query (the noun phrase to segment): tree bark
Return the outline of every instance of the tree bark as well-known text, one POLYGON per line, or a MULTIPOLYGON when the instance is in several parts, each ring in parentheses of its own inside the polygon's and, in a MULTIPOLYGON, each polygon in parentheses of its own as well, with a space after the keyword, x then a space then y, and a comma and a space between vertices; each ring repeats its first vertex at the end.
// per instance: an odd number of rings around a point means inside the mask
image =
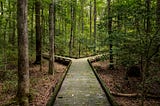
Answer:
POLYGON ((107 0, 108 4, 108 33, 110 42, 109 47, 110 51, 109 49, 110 57, 110 62, 109 69, 114 69, 113 60, 113 53, 112 49, 113 47, 111 34, 112 32, 112 22, 111 9, 111 0, 107 0))
POLYGON ((73 45, 72 45, 74 49, 75 45, 75 39, 76 35, 75 37, 76 33, 76 12, 77 4, 77 0, 74 0, 73 3, 73 45))
POLYGON ((54 74, 54 59, 55 61, 54 56, 54 43, 55 29, 55 24, 54 15, 55 14, 54 11, 55 13, 54 8, 55 3, 54 5, 54 0, 53 1, 51 5, 50 4, 49 13, 49 28, 50 40, 50 44, 49 59, 49 68, 48 73, 52 75, 54 74))
POLYGON ((84 0, 80 0, 81 6, 81 10, 79 20, 79 25, 80 23, 79 27, 80 26, 79 28, 81 32, 79 33, 81 33, 81 37, 79 37, 79 42, 78 46, 79 50, 79 59, 81 55, 81 42, 82 44, 81 40, 83 39, 81 39, 84 35, 84 0))
POLYGON ((157 30, 160 30, 160 0, 157 0, 157 6, 156 11, 157 21, 156 19, 157 26, 157 30))
POLYGON ((8 6, 9 16, 8 14, 9 20, 8 18, 9 24, 9 31, 8 36, 9 34, 8 38, 9 36, 8 43, 12 44, 12 31, 11 33, 12 29, 11 31, 12 25, 12 23, 10 19, 12 18, 11 5, 11 1, 8 1, 8 6))
POLYGON ((150 35, 151 31, 151 25, 150 16, 151 18, 150 14, 151 4, 151 0, 146 0, 146 22, 147 20, 146 25, 146 34, 149 35, 150 35))
POLYGON ((97 15, 97 9, 95 8, 97 8, 96 4, 96 0, 94 0, 94 53, 96 53, 96 27, 97 15))
POLYGON ((34 19, 34 7, 36 6, 32 5, 31 14, 32 12, 31 19, 31 42, 30 40, 31 45, 30 43, 31 47, 32 47, 34 43, 34 38, 33 40, 34 32, 34 21, 33 23, 34 19))
MULTIPOLYGON (((16 39, 15 41, 16 37, 15 39, 16 36, 16 20, 15 22, 16 18, 15 12, 12 13, 13 21, 13 25, 12 34, 11 43, 13 47, 15 44, 16 39)), ((15 1, 12 5, 13 9, 16 10, 15 6, 13 6, 17 3, 15 1)))
POLYGON ((40 18, 40 1, 38 0, 36 0, 35 4, 35 8, 36 20, 35 19, 36 23, 36 59, 35 64, 41 64, 41 46, 42 48, 41 39, 42 39, 41 34, 40 18))
POLYGON ((29 91, 29 67, 28 50, 28 39, 27 22, 27 14, 28 14, 27 12, 28 0, 18 0, 17 7, 17 23, 18 39, 18 87, 17 96, 19 101, 19 105, 22 106, 29 106, 29 97, 28 99, 29 91))
POLYGON ((15 45, 16 33, 16 26, 15 28, 16 24, 14 20, 13 23, 13 28, 12 32, 12 36, 11 40, 12 38, 11 43, 13 47, 15 45))
POLYGON ((72 54, 73 42, 73 17, 74 19, 73 14, 73 2, 71 2, 71 8, 70 6, 71 12, 71 24, 70 35, 69 48, 69 55, 71 58, 72 54))
POLYGON ((90 38, 92 38, 92 1, 90 0, 90 38))
POLYGON ((84 0, 81 0, 81 31, 83 37, 84 29, 84 0))
POLYGON ((71 11, 71 23, 70 36, 69 49, 69 56, 71 56, 73 51, 72 51, 74 47, 75 40, 76 28, 76 10, 77 0, 73 0, 71 3, 71 9, 70 7, 71 11))
MULTIPOLYGON (((3 55, 2 59, 3 57, 4 71, 6 71, 7 67, 7 51, 6 53, 7 48, 6 43, 7 45, 6 40, 6 38, 7 32, 3 30, 2 29, 5 29, 6 31, 8 23, 8 22, 7 18, 4 26, 4 28, 1 26, 2 25, 2 21, 0 21, 0 27, 1 29, 0 30, 4 33, 2 33, 3 37, 3 55)), ((2 18, 4 16, 3 9, 4 11, 3 2, 1 2, 1 9, 2 13, 1 11, 2 18)))
POLYGON ((3 15, 3 2, 1 0, 0 4, 1 2, 1 15, 3 15))

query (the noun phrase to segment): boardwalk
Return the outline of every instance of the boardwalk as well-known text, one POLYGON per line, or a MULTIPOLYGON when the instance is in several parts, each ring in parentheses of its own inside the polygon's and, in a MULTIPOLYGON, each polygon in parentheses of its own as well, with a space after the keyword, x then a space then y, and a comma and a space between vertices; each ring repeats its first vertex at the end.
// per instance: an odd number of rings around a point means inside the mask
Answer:
POLYGON ((98 81, 95 76, 92 70, 87 61, 87 59, 73 59, 72 62, 71 66, 64 81, 60 90, 57 96, 55 101, 54 106, 110 106, 110 104, 98 81))

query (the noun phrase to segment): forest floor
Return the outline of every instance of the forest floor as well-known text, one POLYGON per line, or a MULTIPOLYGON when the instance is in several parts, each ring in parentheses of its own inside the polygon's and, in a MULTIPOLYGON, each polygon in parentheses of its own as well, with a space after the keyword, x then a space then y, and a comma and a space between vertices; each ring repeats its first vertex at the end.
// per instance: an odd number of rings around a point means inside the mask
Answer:
MULTIPOLYGON (((116 102, 121 106, 140 106, 141 102, 141 98, 136 96, 132 97, 131 98, 130 94, 133 94, 137 93, 136 94, 141 92, 141 80, 138 78, 130 78, 129 81, 125 80, 126 70, 122 67, 120 67, 114 70, 105 70, 108 69, 108 61, 100 61, 92 63, 93 66, 97 71, 101 78, 105 83, 106 85, 113 94, 113 91, 115 95, 113 96, 116 102), (125 96, 121 96, 117 94, 119 93, 120 94, 128 94, 130 95, 125 96)), ((153 76, 152 77, 152 81, 149 82, 147 86, 149 87, 148 90, 148 91, 151 95, 151 96, 155 97, 159 97, 159 98, 146 98, 145 102, 144 103, 145 106, 160 106, 160 77, 160 72, 153 76), (154 77, 155 79, 155 80, 153 79, 154 77)))
MULTIPOLYGON (((59 79, 61 78, 63 74, 66 70, 67 67, 61 64, 55 62, 55 68, 57 72, 53 75, 48 75, 48 61, 44 60, 43 63, 42 67, 42 71, 40 71, 40 67, 39 65, 35 65, 31 64, 30 67, 30 85, 31 99, 30 106, 45 106, 47 102, 50 97, 50 95, 54 86, 58 83, 59 79)), ((0 103, 2 106, 7 104, 9 105, 16 106, 15 102, 14 104, 14 99, 16 95, 17 85, 17 70, 15 66, 6 66, 8 67, 6 72, 0 70, 0 90, 0 103)))

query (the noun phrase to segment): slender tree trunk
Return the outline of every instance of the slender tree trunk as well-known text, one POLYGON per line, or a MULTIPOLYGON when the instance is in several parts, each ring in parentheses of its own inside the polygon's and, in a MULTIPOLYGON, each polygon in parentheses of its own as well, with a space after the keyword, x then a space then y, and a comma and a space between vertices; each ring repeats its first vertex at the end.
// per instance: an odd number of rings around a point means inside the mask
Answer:
MULTIPOLYGON (((118 10, 117 16, 118 14, 117 19, 117 29, 119 33, 121 29, 121 17, 123 17, 121 13, 120 14, 120 10, 118 10)), ((118 0, 118 4, 119 3, 121 2, 118 0)))
POLYGON ((54 5, 54 0, 53 0, 51 6, 50 4, 49 15, 49 27, 50 41, 50 47, 49 56, 50 54, 49 63, 49 69, 48 73, 50 74, 54 74, 54 43, 55 29, 55 21, 54 16, 55 12, 54 9, 55 3, 54 5))
POLYGON ((73 49, 75 46, 75 39, 76 35, 75 37, 76 33, 76 10, 77 4, 77 0, 74 0, 73 3, 73 49))
MULTIPOLYGON (((68 39, 67 38, 67 23, 65 19, 64 22, 64 31, 65 39, 68 39)), ((66 17, 67 13, 66 15, 67 12, 65 8, 64 12, 66 17)), ((65 40, 65 45, 67 45, 69 43, 65 40)))
POLYGON ((110 43, 109 47, 110 51, 109 49, 110 57, 110 62, 109 69, 114 69, 113 60, 113 52, 112 47, 113 49, 112 39, 111 35, 112 31, 112 22, 111 9, 111 0, 107 0, 108 4, 108 31, 110 43))
MULTIPOLYGON (((3 2, 1 0, 0 4, 1 12, 2 18, 3 16, 3 2)), ((2 20, 0 20, 0 33, 2 30, 2 20)), ((2 60, 3 62, 3 54, 2 57, 0 57, 2 60)), ((1 33, 0 35, 1 37, 1 33)), ((4 52, 4 51, 3 50, 3 52, 4 52)))
POLYGON ((3 6, 3 2, 1 0, 0 4, 1 2, 1 15, 3 15, 3 10, 4 12, 3 6))
POLYGON ((151 1, 149 0, 147 0, 145 1, 146 5, 146 20, 145 18, 146 22, 144 21, 146 24, 145 23, 146 27, 145 26, 146 34, 146 40, 147 38, 146 45, 147 43, 146 47, 147 45, 145 53, 146 54, 145 61, 144 69, 142 75, 142 97, 141 100, 142 98, 141 102, 141 106, 144 106, 144 104, 146 93, 146 84, 145 86, 146 80, 146 74, 150 73, 149 72, 149 60, 150 62, 149 57, 150 46, 151 42, 150 37, 151 29, 150 14, 150 10, 151 6, 150 8, 151 1))
POLYGON ((151 23, 150 19, 151 15, 150 17, 151 14, 150 13, 151 5, 150 7, 151 1, 152 0, 146 0, 146 14, 147 12, 146 21, 147 21, 146 24, 146 33, 148 36, 151 32, 151 23))
MULTIPOLYGON (((13 47, 15 45, 16 33, 16 29, 15 25, 16 27, 16 23, 13 19, 13 28, 12 32, 12 36, 11 40, 12 38, 11 43, 13 47)), ((14 15, 14 17, 15 17, 15 16, 14 15)))
MULTIPOLYGON (((135 17, 135 29, 137 34, 135 35, 139 35, 138 36, 141 40, 140 32, 141 34, 140 29, 140 21, 139 14, 136 14, 135 17)), ((137 10, 138 11, 141 5, 141 0, 136 0, 137 5, 136 3, 137 7, 136 6, 137 10)), ((141 42, 140 41, 140 43, 141 43, 141 42)))
POLYGON ((81 4, 81 7, 80 18, 79 22, 81 27, 81 37, 79 40, 79 58, 81 54, 81 52, 82 48, 81 50, 81 42, 82 44, 81 40, 83 40, 81 38, 84 37, 84 0, 80 0, 81 4))
POLYGON ((84 31, 84 0, 81 0, 81 31, 83 37, 84 31))
POLYGON ((42 39, 41 34, 40 18, 40 1, 38 0, 36 0, 35 5, 36 20, 36 59, 35 64, 41 64, 41 50, 42 46, 41 39, 42 39))
POLYGON ((29 97, 28 99, 29 91, 29 67, 28 50, 28 39, 27 22, 27 16, 28 12, 27 10, 28 0, 18 0, 17 3, 17 22, 18 38, 18 87, 17 96, 19 101, 19 105, 22 106, 29 106, 29 97))
POLYGON ((92 38, 92 1, 90 0, 90 38, 92 38))
POLYGON ((46 30, 45 29, 46 25, 44 24, 46 24, 45 20, 46 22, 45 17, 44 10, 43 8, 41 12, 42 12, 41 18, 42 16, 41 20, 42 26, 41 24, 42 28, 41 30, 42 36, 42 51, 43 53, 43 48, 45 44, 45 40, 47 33, 46 35, 46 30))
MULTIPOLYGON (((8 32, 4 31, 3 36, 4 45, 3 46, 3 54, 4 68, 5 72, 7 68, 7 41, 6 40, 7 36, 6 38, 7 33, 8 32)), ((6 18, 6 21, 4 29, 8 30, 7 29, 8 21, 6 18)))
POLYGON ((69 56, 71 56, 73 51, 75 39, 73 38, 75 38, 76 28, 76 9, 77 1, 75 0, 71 2, 71 27, 70 31, 71 29, 70 36, 69 49, 69 56))
POLYGON ((71 9, 70 7, 71 11, 71 24, 70 35, 69 48, 69 54, 70 58, 72 55, 73 41, 73 2, 71 2, 71 9))
MULTIPOLYGON (((78 41, 79 39, 78 44, 78 48, 77 46, 78 50, 78 55, 80 59, 81 53, 81 41, 80 43, 81 38, 82 37, 78 36, 78 41)), ((79 20, 78 25, 78 33, 81 33, 81 13, 79 13, 79 17, 78 22, 79 20)))
MULTIPOLYGON (((15 44, 16 39, 15 41, 16 37, 16 15, 14 11, 12 14, 13 21, 12 24, 13 27, 12 32, 11 43, 13 47, 15 44)), ((16 2, 15 2, 12 4, 13 10, 16 10, 15 6, 16 2)))
POLYGON ((96 53, 96 26, 97 14, 97 9, 95 8, 97 8, 96 4, 96 0, 94 0, 94 53, 96 53))
POLYGON ((31 19, 31 45, 30 43, 31 47, 32 47, 34 43, 34 21, 33 23, 34 19, 34 9, 35 5, 32 5, 32 9, 31 14, 32 12, 31 19))
POLYGON ((157 19, 156 17, 157 21, 156 19, 157 26, 157 30, 160 30, 160 0, 157 0, 157 4, 156 13, 157 19))
POLYGON ((8 5, 9 9, 8 7, 9 15, 9 20, 8 18, 9 24, 9 37, 8 41, 11 45, 12 43, 12 32, 11 27, 12 29, 12 23, 10 19, 12 19, 11 4, 11 1, 8 1, 8 5))
MULTIPOLYGON (((2 34, 3 36, 3 58, 2 56, 4 65, 4 71, 6 71, 7 65, 7 57, 6 46, 7 42, 6 44, 6 38, 7 32, 5 31, 4 30, 2 34)), ((4 8, 3 7, 3 2, 1 2, 1 6, 2 14, 1 12, 3 18, 4 13, 3 15, 3 12, 4 8)), ((7 18, 4 26, 4 29, 7 29, 8 22, 7 18)), ((1 28, 0 30, 2 31, 1 28)), ((0 20, 0 22, 1 22, 1 21, 0 20)), ((1 27, 2 27, 2 26, 1 25, 1 27)))

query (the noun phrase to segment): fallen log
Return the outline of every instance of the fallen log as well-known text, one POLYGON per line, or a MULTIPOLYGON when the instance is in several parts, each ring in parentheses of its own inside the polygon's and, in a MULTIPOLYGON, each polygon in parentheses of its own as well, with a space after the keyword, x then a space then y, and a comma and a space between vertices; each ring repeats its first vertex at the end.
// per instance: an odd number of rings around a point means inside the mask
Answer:
POLYGON ((115 96, 128 97, 137 97, 142 96, 140 94, 136 93, 129 94, 125 93, 114 92, 110 91, 111 94, 115 96))
MULTIPOLYGON (((64 65, 68 65, 70 61, 70 60, 64 57, 55 55, 55 62, 56 62, 60 63, 64 65)), ((45 53, 43 53, 42 56, 43 58, 49 60, 49 54, 45 53)))
MULTIPOLYGON (((126 97, 141 97, 143 96, 139 93, 132 93, 130 94, 126 93, 122 93, 110 91, 110 92, 113 96, 126 97)), ((147 93, 145 97, 147 98, 156 99, 160 99, 160 96, 159 96, 148 94, 147 93)))

